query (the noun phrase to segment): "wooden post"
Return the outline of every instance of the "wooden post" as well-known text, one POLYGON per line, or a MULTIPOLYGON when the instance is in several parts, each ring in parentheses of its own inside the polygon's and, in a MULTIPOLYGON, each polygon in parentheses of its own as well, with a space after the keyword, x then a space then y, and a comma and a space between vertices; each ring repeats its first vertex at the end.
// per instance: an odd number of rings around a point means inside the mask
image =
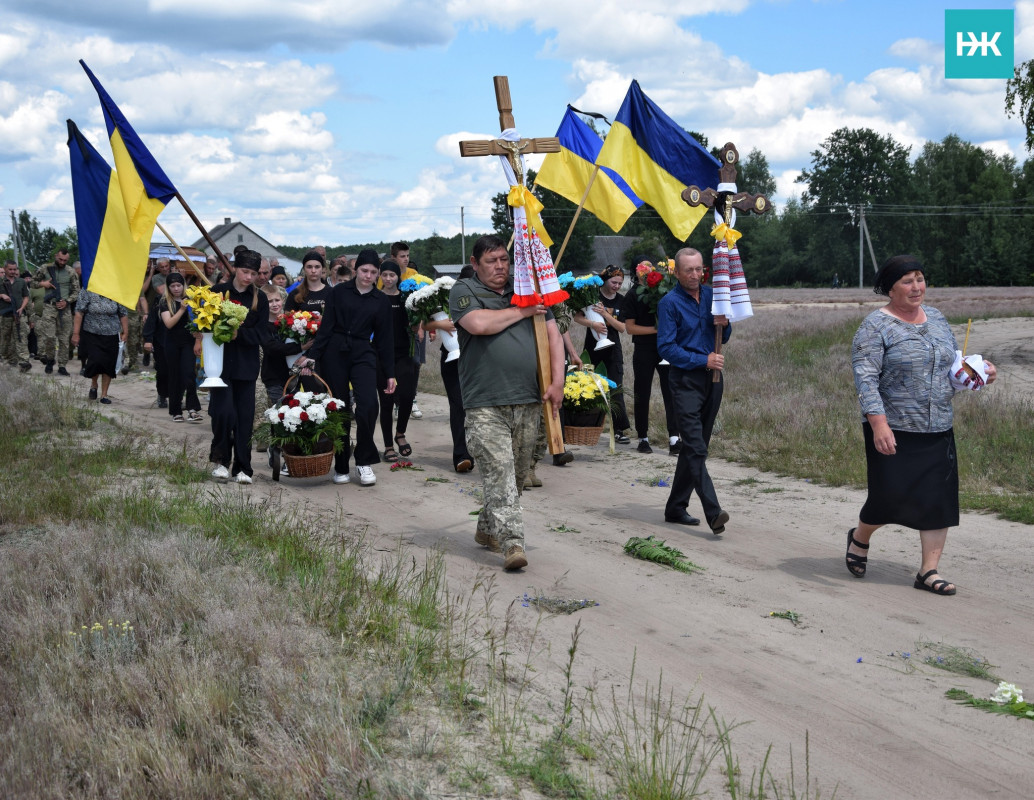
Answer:
POLYGON ((232 273, 233 268, 226 256, 220 250, 180 193, 177 191, 175 196, 183 207, 192 221, 193 221, 224 266, 226 273, 232 273))
MULTIPOLYGON (((524 153, 540 153, 559 152, 561 148, 557 137, 527 139, 523 138, 514 143, 501 140, 460 141, 459 146, 462 157, 495 155, 508 157, 513 168, 519 184, 524 185, 524 176, 520 166, 520 156, 524 153)), ((544 395, 551 382, 551 366, 546 323, 543 316, 535 314, 532 318, 536 345, 537 371, 541 395, 544 395)), ((495 76, 493 80, 501 130, 515 127, 507 76, 495 76)), ((552 403, 546 400, 543 410, 548 450, 553 455, 562 453, 564 449, 561 427, 558 419, 554 417, 552 403)), ((540 292, 537 274, 532 263, 531 274, 535 291, 540 292)))

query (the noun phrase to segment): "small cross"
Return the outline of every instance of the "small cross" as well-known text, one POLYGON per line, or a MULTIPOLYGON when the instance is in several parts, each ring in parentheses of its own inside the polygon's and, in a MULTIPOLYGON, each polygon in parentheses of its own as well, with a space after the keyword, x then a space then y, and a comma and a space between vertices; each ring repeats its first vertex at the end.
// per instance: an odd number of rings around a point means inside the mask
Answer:
MULTIPOLYGON (((558 137, 541 137, 539 138, 523 138, 516 142, 510 142, 498 139, 490 140, 471 140, 459 142, 460 153, 462 157, 482 156, 506 156, 517 177, 518 184, 523 185, 524 177, 520 165, 520 156, 530 153, 552 153, 562 151, 558 137)), ((494 76, 494 84, 501 131, 515 127, 507 76, 494 76)))
MULTIPOLYGON (((702 205, 706 207, 716 209, 721 213, 726 224, 730 224, 732 208, 745 213, 763 214, 771 209, 771 204, 768 198, 762 194, 754 195, 745 192, 729 193, 710 188, 702 189, 695 185, 690 185, 680 195, 686 203, 694 207, 702 205)), ((733 143, 727 142, 719 152, 719 158, 722 163, 719 173, 720 182, 735 184, 737 176, 738 151, 733 143)))

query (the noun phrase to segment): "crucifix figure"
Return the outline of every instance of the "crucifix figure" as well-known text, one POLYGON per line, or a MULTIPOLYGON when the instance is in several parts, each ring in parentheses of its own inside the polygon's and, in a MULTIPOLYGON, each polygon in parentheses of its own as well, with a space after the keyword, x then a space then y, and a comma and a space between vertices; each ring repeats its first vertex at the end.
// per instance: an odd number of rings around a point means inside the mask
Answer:
MULTIPOLYGON (((687 187, 681 194, 684 201, 691 206, 704 206, 714 210, 715 224, 711 232, 716 241, 712 259, 713 314, 726 316, 730 321, 738 321, 753 315, 736 242, 741 236, 734 228, 737 210, 747 214, 762 214, 771 209, 771 203, 765 195, 738 191, 736 186, 738 155, 735 145, 729 141, 718 153, 721 164, 718 187, 702 189, 694 185, 687 187)), ((722 325, 716 324, 715 353, 721 353, 722 325)), ((720 379, 717 370, 712 377, 715 382, 720 379)))
MULTIPOLYGON (((562 149, 556 137, 520 138, 515 129, 507 76, 497 76, 493 78, 502 136, 497 139, 459 142, 460 153, 463 157, 496 155, 502 158, 510 189, 506 200, 513 210, 514 222, 514 305, 523 306, 543 304, 549 306, 566 299, 567 295, 559 286, 548 249, 551 242, 539 216, 542 206, 524 184, 525 174, 522 154, 558 152, 562 149)), ((536 347, 538 381, 543 395, 551 382, 551 366, 545 319, 537 313, 533 318, 536 347)), ((553 455, 565 452, 559 421, 554 417, 552 404, 546 401, 544 410, 548 448, 553 455)))

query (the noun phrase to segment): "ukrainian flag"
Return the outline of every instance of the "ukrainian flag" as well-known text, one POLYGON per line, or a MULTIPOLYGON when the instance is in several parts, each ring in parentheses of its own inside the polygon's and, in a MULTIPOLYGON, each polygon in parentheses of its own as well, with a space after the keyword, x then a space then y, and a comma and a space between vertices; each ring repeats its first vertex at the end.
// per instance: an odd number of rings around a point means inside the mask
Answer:
MULTIPOLYGON (((546 155, 536 178, 536 184, 552 191, 576 204, 580 203, 596 166, 596 159, 603 145, 598 135, 568 106, 556 135, 563 150, 546 155)), ((583 206, 617 233, 628 219, 643 203, 618 173, 608 168, 600 168, 583 206)))
POLYGON ((81 65, 91 80, 99 96, 117 172, 119 176, 124 205, 134 240, 150 239, 158 216, 170 200, 177 195, 177 190, 145 146, 117 106, 84 62, 80 60, 81 65))
POLYGON ((82 285, 91 291, 111 299, 131 309, 136 307, 146 271, 150 244, 149 237, 134 240, 125 209, 119 176, 81 133, 73 121, 68 119, 68 145, 70 153, 71 175, 82 276, 82 285))
POLYGON ((691 207, 681 199, 681 192, 690 184, 704 188, 717 186, 720 162, 715 158, 643 93, 637 81, 633 80, 596 161, 602 166, 610 167, 621 175, 636 194, 656 210, 677 238, 684 241, 708 210, 705 206, 691 207))

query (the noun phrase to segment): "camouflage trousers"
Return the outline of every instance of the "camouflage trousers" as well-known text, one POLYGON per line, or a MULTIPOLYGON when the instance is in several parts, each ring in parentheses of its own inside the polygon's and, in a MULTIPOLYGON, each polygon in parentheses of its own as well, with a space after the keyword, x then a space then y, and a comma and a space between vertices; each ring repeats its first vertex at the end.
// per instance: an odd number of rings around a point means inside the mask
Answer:
POLYGON ((28 343, 29 327, 23 318, 16 324, 16 320, 13 314, 9 316, 0 316, 0 361, 4 361, 12 366, 29 362, 28 343))
POLYGON ((142 321, 139 313, 135 311, 130 311, 128 315, 129 328, 123 358, 123 368, 127 370, 131 370, 135 368, 137 364, 138 358, 142 352, 142 321))
POLYGON ((61 313, 52 305, 46 304, 43 308, 42 316, 36 321, 35 328, 38 339, 39 357, 44 361, 56 361, 59 367, 64 367, 69 359, 70 338, 72 327, 72 311, 67 306, 61 313))
POLYGON ((520 498, 526 476, 530 468, 543 409, 539 402, 530 404, 466 409, 465 431, 468 449, 475 459, 483 481, 483 507, 478 517, 477 528, 498 541, 504 553, 513 545, 524 547, 524 530, 520 498))

